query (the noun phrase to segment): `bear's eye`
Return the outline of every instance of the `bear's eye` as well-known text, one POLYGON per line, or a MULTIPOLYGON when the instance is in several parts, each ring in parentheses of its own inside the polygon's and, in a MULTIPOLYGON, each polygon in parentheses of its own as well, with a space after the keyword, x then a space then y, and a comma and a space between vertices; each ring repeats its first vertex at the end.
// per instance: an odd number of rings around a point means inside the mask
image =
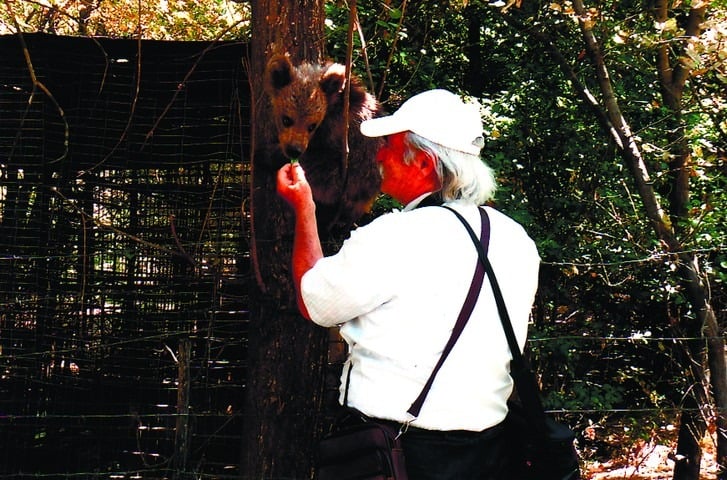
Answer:
POLYGON ((292 118, 291 118, 287 116, 283 116, 282 119, 282 124, 284 127, 288 127, 292 126, 294 122, 293 122, 292 118))
POLYGON ((313 123, 308 126, 308 132, 311 133, 316 130, 317 126, 317 124, 315 123, 313 123))

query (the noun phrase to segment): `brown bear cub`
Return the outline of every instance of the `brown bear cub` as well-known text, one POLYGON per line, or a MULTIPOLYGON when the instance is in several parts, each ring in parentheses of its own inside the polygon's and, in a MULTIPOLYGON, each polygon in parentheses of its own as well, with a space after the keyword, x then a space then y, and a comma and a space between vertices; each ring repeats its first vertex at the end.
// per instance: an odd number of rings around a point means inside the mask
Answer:
POLYGON ((363 136, 359 130, 360 123, 375 116, 379 110, 378 101, 365 90, 359 79, 351 75, 348 118, 344 118, 345 65, 330 62, 319 64, 306 62, 294 67, 287 55, 274 55, 268 62, 265 73, 264 85, 271 102, 277 142, 268 151, 268 160, 272 168, 279 168, 286 161, 297 159, 305 170, 307 179, 311 186, 321 230, 348 228, 369 211, 375 197, 379 191, 381 179, 375 157, 382 140, 363 136), (348 155, 346 163, 344 155, 344 129, 348 121, 348 155))

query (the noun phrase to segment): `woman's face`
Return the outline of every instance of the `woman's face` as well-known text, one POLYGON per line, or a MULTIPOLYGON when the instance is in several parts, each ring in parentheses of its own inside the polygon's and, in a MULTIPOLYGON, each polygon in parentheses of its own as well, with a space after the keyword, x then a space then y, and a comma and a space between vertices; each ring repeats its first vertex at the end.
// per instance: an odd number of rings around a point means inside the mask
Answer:
POLYGON ((377 153, 376 157, 382 176, 381 191, 391 196, 403 204, 406 204, 424 194, 439 189, 439 182, 434 167, 434 160, 429 154, 416 150, 414 158, 409 164, 404 162, 405 154, 410 147, 405 143, 406 131, 386 136, 384 144, 377 153))

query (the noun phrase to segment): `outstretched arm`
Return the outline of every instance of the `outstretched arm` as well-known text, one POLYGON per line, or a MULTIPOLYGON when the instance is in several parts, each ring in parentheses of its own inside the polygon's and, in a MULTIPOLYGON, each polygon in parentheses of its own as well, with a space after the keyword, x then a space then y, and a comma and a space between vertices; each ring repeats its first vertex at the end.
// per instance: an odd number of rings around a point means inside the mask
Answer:
POLYGON ((285 199, 295 212, 295 223, 292 259, 292 272, 298 307, 304 318, 311 319, 301 295, 301 280, 304 274, 313 267, 318 260, 323 257, 322 249, 318 233, 317 223, 315 215, 315 207, 310 186, 306 180, 303 168, 297 163, 284 164, 278 172, 277 179, 277 191, 280 196, 285 199))

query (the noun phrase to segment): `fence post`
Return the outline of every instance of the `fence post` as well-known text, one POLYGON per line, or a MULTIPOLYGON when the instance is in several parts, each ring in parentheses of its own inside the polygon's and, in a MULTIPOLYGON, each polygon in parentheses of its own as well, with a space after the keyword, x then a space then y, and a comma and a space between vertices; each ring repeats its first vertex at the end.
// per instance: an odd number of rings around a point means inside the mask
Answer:
POLYGON ((179 340, 178 355, 178 374, 177 397, 177 409, 175 435, 175 450, 173 466, 173 479, 183 478, 186 471, 189 446, 189 412, 190 370, 189 366, 191 354, 191 342, 189 338, 183 338, 179 340))

